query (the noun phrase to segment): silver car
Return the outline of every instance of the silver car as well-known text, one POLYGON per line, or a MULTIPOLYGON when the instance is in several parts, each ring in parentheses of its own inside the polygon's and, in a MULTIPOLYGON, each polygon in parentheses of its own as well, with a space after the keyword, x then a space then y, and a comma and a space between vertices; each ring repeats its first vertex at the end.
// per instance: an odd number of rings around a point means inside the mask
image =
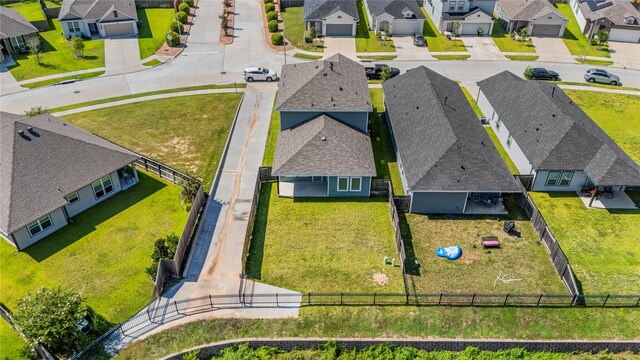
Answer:
POLYGON ((609 73, 605 70, 599 69, 590 69, 586 71, 584 76, 585 80, 591 83, 601 83, 613 85, 617 85, 620 84, 620 78, 613 74, 609 73))
POLYGON ((277 79, 277 73, 268 69, 259 67, 257 68, 246 68, 243 73, 244 79, 248 82, 253 82, 254 80, 271 82, 277 79))

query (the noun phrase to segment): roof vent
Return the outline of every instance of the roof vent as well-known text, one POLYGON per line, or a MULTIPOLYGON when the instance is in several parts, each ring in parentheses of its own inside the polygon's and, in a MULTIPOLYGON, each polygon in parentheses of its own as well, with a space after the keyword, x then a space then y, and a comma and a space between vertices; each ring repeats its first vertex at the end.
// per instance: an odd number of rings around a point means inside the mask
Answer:
POLYGON ((330 101, 335 101, 332 95, 330 99, 332 100, 330 101))
POLYGON ((312 108, 314 105, 313 101, 311 104, 312 108))
POLYGON ((536 128, 535 131, 539 131, 539 128, 536 128))
POLYGON ((483 141, 481 141, 481 145, 486 146, 486 143, 483 141))
POLYGON ((339 91, 343 91, 343 88, 341 87, 339 87, 339 91))
POLYGON ((556 114, 552 114, 552 117, 556 117, 556 114))
POLYGON ((457 183, 460 183, 460 179, 458 177, 456 180, 457 183))
POLYGON ((448 96, 445 96, 444 103, 445 107, 447 104, 448 96))
POLYGON ((416 106, 416 109, 419 110, 419 106, 416 106))
POLYGON ((322 136, 321 139, 321 141, 326 141, 326 137, 324 136, 322 136))
POLYGON ((463 170, 466 170, 465 166, 461 166, 459 167, 463 170))
POLYGON ((22 138, 28 141, 31 141, 31 138, 24 133, 24 130, 19 130, 18 133, 22 138))

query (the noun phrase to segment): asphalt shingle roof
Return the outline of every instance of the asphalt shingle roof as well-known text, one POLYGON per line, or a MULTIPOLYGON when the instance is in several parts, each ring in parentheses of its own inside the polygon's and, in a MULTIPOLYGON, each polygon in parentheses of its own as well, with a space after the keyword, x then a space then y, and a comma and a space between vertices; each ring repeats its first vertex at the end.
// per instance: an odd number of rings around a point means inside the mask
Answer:
POLYGON ((273 168, 273 174, 278 176, 375 176, 376 174, 372 148, 369 136, 334 119, 327 115, 321 115, 300 125, 280 132, 277 139, 273 168))
POLYGON ((321 20, 339 11, 341 11, 358 20, 359 18, 356 2, 356 0, 304 0, 303 19, 308 20, 321 20))
POLYGON ((492 18, 493 18, 492 14, 489 13, 483 9, 478 7, 471 7, 468 12, 443 12, 442 16, 443 20, 463 20, 478 12, 481 12, 487 15, 492 18))
POLYGON ((347 111, 373 111, 364 67, 356 62, 340 54, 336 54, 324 60, 304 63, 284 65, 278 87, 278 94, 276 104, 276 111, 315 111, 324 112, 347 111))
POLYGON ((422 66, 384 82, 383 87, 387 112, 404 171, 407 184, 411 191, 467 191, 520 192, 521 188, 508 169, 457 83, 422 66))
POLYGON ((6 233, 11 233, 38 218, 66 204, 65 196, 112 172, 117 170, 138 159, 138 155, 48 114, 32 117, 0 112, 0 229, 6 233), (24 135, 19 135, 18 130, 24 130, 24 135), (27 128, 32 126, 32 132, 27 128))
POLYGON ((551 13, 555 14, 566 21, 566 17, 561 14, 548 0, 500 0, 498 3, 511 20, 531 20, 536 19, 551 13))
POLYGON ((367 6, 372 15, 377 16, 387 13, 397 19, 404 19, 404 13, 407 9, 414 14, 412 19, 426 19, 416 0, 367 0, 367 6))
MULTIPOLYGON (((98 19, 102 19, 114 11, 116 11, 128 18, 134 20, 138 19, 134 0, 64 0, 62 4, 58 18, 59 20, 98 19)), ((121 21, 127 19, 118 19, 121 21)))
POLYGON ((27 35, 36 33, 39 31, 32 24, 16 11, 12 9, 0 6, 0 39, 4 39, 14 37, 27 35))
POLYGON ((585 18, 594 21, 604 17, 608 19, 615 25, 640 26, 640 13, 628 0, 607 0, 603 1, 589 0, 578 0, 580 9, 585 18), (624 22, 627 17, 633 17, 636 19, 634 24, 625 24, 624 22))
POLYGON ((596 185, 629 185, 640 186, 640 167, 586 114, 557 86, 551 83, 535 81, 527 81, 507 71, 506 71, 477 83, 481 90, 535 170, 568 170, 585 171, 596 185))

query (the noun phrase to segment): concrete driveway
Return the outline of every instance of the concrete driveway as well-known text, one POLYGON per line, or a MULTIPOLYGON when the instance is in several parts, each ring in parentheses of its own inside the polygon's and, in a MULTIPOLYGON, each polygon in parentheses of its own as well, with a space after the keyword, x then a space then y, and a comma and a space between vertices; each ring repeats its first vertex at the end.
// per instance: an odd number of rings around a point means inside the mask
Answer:
POLYGON ((640 44, 629 43, 613 42, 608 42, 610 54, 615 66, 620 66, 629 69, 633 69, 640 70, 640 44))
POLYGON ((331 37, 329 36, 324 38, 324 58, 327 58, 338 53, 357 61, 355 39, 354 37, 331 37))
POLYGON ((466 47, 468 52, 471 56, 470 60, 504 60, 506 59, 501 52, 493 40, 490 36, 485 36, 481 37, 475 36, 462 36, 461 39, 466 47))
POLYGON ((125 73, 131 72, 143 67, 140 63, 140 58, 138 41, 137 37, 114 37, 104 39, 105 61, 106 73, 110 75, 125 73))
POLYGON ((427 47, 424 46, 420 47, 413 45, 413 41, 411 36, 393 36, 393 40, 396 50, 398 56, 396 60, 436 60, 430 54, 427 47))
POLYGON ((571 54, 561 38, 543 37, 532 37, 531 40, 536 49, 537 54, 539 57, 538 61, 553 62, 562 62, 575 63, 575 56, 571 54))

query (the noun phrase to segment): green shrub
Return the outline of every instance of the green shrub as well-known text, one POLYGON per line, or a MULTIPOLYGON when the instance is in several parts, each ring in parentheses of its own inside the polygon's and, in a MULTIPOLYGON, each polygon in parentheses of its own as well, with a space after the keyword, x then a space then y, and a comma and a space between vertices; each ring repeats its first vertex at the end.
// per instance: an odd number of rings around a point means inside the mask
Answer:
POLYGON ((151 256, 152 262, 150 266, 145 269, 146 273, 155 279, 157 271, 159 260, 165 258, 165 259, 172 258, 175 254, 175 253, 180 238, 174 233, 158 239, 154 242, 154 248, 153 252, 151 256))
POLYGON ((532 76, 533 72, 533 68, 532 70, 531 66, 527 66, 527 67, 524 72, 524 77, 528 80, 530 80, 532 76))
POLYGON ((264 3, 267 4, 273 4, 274 1, 272 0, 264 0, 264 3))
POLYGON ((170 27, 170 31, 174 33, 179 33, 179 34, 184 32, 184 28, 183 24, 179 22, 174 20, 171 24, 170 27))
POLYGON ((280 33, 274 33, 276 34, 272 34, 271 40, 273 45, 282 45, 284 41, 284 38, 282 34, 280 33))
POLYGON ((190 13, 190 6, 186 3, 184 2, 180 4, 178 8, 180 12, 181 11, 185 13, 188 14, 190 13))
POLYGON ((175 32, 171 32, 170 36, 171 37, 167 39, 167 44, 172 47, 175 47, 180 45, 180 38, 179 34, 175 32))
POLYGON ((194 7, 194 0, 184 0, 183 2, 187 4, 191 7, 194 7))
POLYGON ((269 12, 275 11, 275 5, 271 3, 265 5, 265 11, 268 15, 269 12))
POLYGON ((184 24, 188 22, 188 16, 185 12, 181 11, 178 11, 176 15, 177 18, 180 23, 184 24))
POLYGON ((267 19, 268 21, 277 20, 278 18, 278 13, 276 11, 272 11, 272 12, 267 13, 267 19))
POLYGON ((278 31, 278 21, 276 20, 272 20, 268 22, 268 26, 269 32, 274 33, 278 31))

